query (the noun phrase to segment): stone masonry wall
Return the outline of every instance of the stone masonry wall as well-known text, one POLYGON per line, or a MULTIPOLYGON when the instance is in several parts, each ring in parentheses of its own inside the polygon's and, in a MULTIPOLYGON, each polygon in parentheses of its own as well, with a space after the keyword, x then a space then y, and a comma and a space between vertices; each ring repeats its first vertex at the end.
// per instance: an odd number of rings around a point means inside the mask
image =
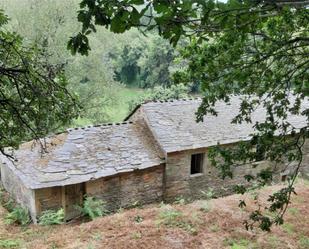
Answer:
POLYGON ((57 210, 61 208, 63 208, 62 203, 62 187, 49 187, 51 188, 47 188, 39 189, 35 190, 35 195, 36 207, 37 215, 39 216, 42 211, 49 210, 57 210))
POLYGON ((25 187, 21 180, 20 180, 18 176, 16 176, 8 165, 0 163, 1 181, 2 184, 5 190, 10 193, 10 194, 16 201, 18 203, 29 210, 31 217, 34 222, 36 222, 36 212, 34 195, 34 191, 25 187))
POLYGON ((163 182, 164 166, 161 165, 147 169, 122 174, 112 177, 99 179, 92 181, 86 183, 86 194, 92 196, 96 196, 96 197, 105 201, 109 210, 114 211, 121 207, 126 207, 130 206, 136 202, 140 204, 144 204, 149 203, 158 202, 162 201, 163 191, 163 182))
MULTIPOLYGON (((274 182, 280 182, 282 174, 289 174, 287 173, 280 173, 283 171, 284 165, 276 165, 268 161, 261 161, 255 164, 256 168, 251 164, 247 164, 234 167, 233 172, 233 178, 231 179, 228 177, 223 180, 219 177, 219 171, 211 165, 207 157, 207 149, 200 149, 196 150, 186 151, 167 154, 167 159, 165 177, 165 193, 164 197, 166 201, 171 201, 178 197, 189 197, 193 199, 203 196, 210 188, 212 188, 216 196, 224 196, 232 193, 233 186, 237 184, 248 184, 248 183, 243 176, 248 174, 252 174, 254 175, 262 169, 265 169, 269 167, 275 167, 277 173, 274 176, 274 182), (191 155, 197 153, 205 153, 203 163, 203 173, 191 175, 190 173, 191 161, 191 155)), ((309 173, 309 154, 305 153, 301 170, 302 175, 309 173)), ((305 151, 309 152, 309 142, 305 151)))

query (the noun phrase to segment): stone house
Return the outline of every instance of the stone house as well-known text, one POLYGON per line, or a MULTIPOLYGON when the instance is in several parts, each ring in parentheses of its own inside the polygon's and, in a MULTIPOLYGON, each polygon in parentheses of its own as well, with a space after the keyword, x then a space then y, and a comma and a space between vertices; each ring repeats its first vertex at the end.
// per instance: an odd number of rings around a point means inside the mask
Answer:
MULTIPOLYGON (((34 141, 23 144, 14 153, 16 160, 13 162, 4 156, 0 157, 1 182, 4 188, 20 203, 29 209, 32 218, 35 222, 42 211, 49 209, 56 209, 63 208, 67 220, 72 219, 79 214, 75 206, 82 204, 85 195, 97 197, 105 201, 107 206, 111 210, 129 206, 136 202, 145 204, 164 200, 169 201, 181 196, 193 198, 200 197, 202 193, 211 188, 219 195, 229 194, 234 185, 244 182, 244 175, 257 172, 263 168, 270 167, 270 162, 264 160, 255 163, 254 167, 250 164, 238 166, 233 169, 234 178, 222 180, 218 175, 217 169, 211 166, 207 157, 207 149, 218 144, 222 146, 231 146, 240 141, 250 140, 250 135, 253 131, 252 124, 231 124, 231 120, 238 113, 240 102, 240 97, 231 97, 231 104, 221 103, 216 104, 217 116, 206 116, 203 122, 195 123, 195 113, 201 102, 201 99, 189 99, 154 102, 145 103, 134 110, 123 123, 107 124, 71 129, 64 133, 45 138, 42 142, 46 151, 42 153, 42 145, 34 141)), ((294 126, 300 128, 306 126, 306 120, 302 117, 290 115, 289 120, 294 126)), ((305 153, 302 168, 302 173, 309 174, 309 154, 305 153)), ((253 115, 254 121, 262 120, 266 117, 263 109, 258 109, 253 115)), ((277 181, 286 167, 282 165, 278 169, 277 181)), ((309 146, 306 144, 306 151, 309 151, 309 146)))

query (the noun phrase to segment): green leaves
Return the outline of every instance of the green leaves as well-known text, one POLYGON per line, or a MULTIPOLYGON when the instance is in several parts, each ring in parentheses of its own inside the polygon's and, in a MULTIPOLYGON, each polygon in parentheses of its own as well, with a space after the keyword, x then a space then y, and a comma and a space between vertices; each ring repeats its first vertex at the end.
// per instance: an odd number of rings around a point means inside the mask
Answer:
MULTIPOLYGON (((69 123, 72 118, 76 117, 77 106, 75 97, 68 92, 66 88, 67 82, 62 70, 62 65, 51 65, 44 59, 43 52, 34 47, 25 47, 20 36, 6 31, 4 27, 0 25, 0 80, 1 84, 0 89, 0 104, 1 108, 0 119, 0 152, 4 153, 4 147, 18 147, 20 143, 32 139, 37 139, 43 137, 52 132, 69 123)), ((3 14, 0 13, 0 19, 3 19, 3 14)))
POLYGON ((76 55, 74 54, 79 53, 82 55, 88 55, 88 51, 90 50, 89 43, 89 41, 86 35, 87 34, 79 33, 77 36, 73 37, 71 37, 68 43, 67 48, 71 51, 72 55, 76 55))
POLYGON ((129 3, 129 4, 133 4, 140 5, 144 4, 145 1, 143 0, 130 0, 129 3))

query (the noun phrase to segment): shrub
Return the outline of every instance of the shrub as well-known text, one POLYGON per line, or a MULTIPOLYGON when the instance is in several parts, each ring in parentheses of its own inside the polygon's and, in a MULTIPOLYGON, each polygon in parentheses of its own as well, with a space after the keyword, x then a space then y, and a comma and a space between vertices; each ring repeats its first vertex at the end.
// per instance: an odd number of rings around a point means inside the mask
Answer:
POLYGON ((97 199, 94 197, 87 196, 85 199, 82 207, 79 207, 79 209, 83 215, 88 217, 93 220, 95 218, 104 216, 108 214, 108 210, 106 209, 106 205, 104 201, 97 199))
POLYGON ((11 212, 6 215, 5 219, 5 223, 7 224, 11 224, 15 223, 23 225, 23 226, 29 224, 31 220, 29 214, 28 209, 24 208, 20 206, 16 206, 11 212))
POLYGON ((63 209, 59 209, 58 211, 53 210, 49 210, 43 211, 40 217, 39 218, 39 224, 42 225, 53 225, 62 224, 64 220, 64 211, 63 209))
POLYGON ((5 202, 4 200, 3 207, 5 208, 10 212, 12 212, 14 209, 16 204, 14 200, 13 199, 9 197, 5 202))

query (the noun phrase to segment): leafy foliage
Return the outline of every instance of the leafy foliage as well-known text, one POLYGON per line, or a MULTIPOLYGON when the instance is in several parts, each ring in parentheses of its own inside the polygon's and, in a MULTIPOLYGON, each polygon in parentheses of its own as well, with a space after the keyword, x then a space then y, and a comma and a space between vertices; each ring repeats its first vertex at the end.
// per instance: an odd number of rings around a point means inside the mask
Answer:
POLYGON ((189 96, 188 91, 189 93, 188 87, 182 84, 178 84, 180 85, 172 85, 171 87, 167 88, 160 86, 155 87, 152 89, 147 89, 146 93, 140 97, 136 100, 131 101, 129 104, 129 109, 132 111, 137 106, 143 103, 145 103, 149 101, 162 101, 174 99, 188 98, 189 96))
MULTIPOLYGON (((75 93, 79 101, 80 110, 79 111, 80 116, 79 119, 88 124, 99 123, 111 121, 110 109, 118 103, 117 94, 119 88, 123 87, 113 79, 113 70, 108 55, 109 51, 113 50, 117 47, 122 47, 122 41, 126 37, 116 37, 106 33, 109 31, 103 30, 89 39, 96 48, 88 57, 76 56, 72 56, 66 48, 67 35, 79 29, 79 25, 76 21, 76 12, 78 0, 69 0, 65 1, 57 0, 53 1, 45 0, 3 0, 0 4, 0 8, 4 8, 11 19, 7 26, 8 29, 19 33, 24 37, 24 42, 30 46, 34 45, 44 52, 42 56, 48 64, 61 66, 62 70, 67 82, 66 86, 69 91, 75 93)), ((72 126, 79 125, 78 121, 74 121, 72 126)), ((132 35, 124 35, 129 38, 132 35)))
POLYGON ((25 47, 22 38, 17 34, 6 31, 5 24, 7 24, 8 20, 3 11, 0 11, 0 100, 1 109, 0 118, 0 152, 4 153, 4 147, 16 147, 23 141, 33 138, 37 139, 67 124, 72 118, 76 117, 76 113, 77 107, 75 97, 66 90, 67 82, 61 67, 49 64, 42 56, 42 52, 35 47, 25 47))
POLYGON ((83 215, 88 217, 93 220, 93 219, 107 215, 109 213, 107 209, 106 208, 105 204, 103 201, 96 198, 92 196, 87 196, 85 199, 82 207, 78 207, 78 208, 82 213, 83 215))
MULTIPOLYGON (((309 112, 304 102, 309 97, 308 72, 308 48, 309 44, 308 31, 308 2, 304 0, 300 1, 274 1, 270 0, 248 1, 230 0, 226 2, 190 0, 186 1, 145 0, 141 1, 129 0, 103 0, 97 1, 83 0, 80 5, 83 29, 80 35, 85 36, 96 31, 96 25, 104 26, 114 32, 121 33, 137 26, 142 32, 156 29, 162 37, 168 39, 175 47, 181 38, 189 37, 190 44, 183 46, 180 56, 186 62, 186 66, 177 72, 173 78, 175 82, 200 84, 204 97, 197 114, 197 120, 201 121, 206 114, 216 115, 215 104, 220 101, 229 103, 231 95, 239 95, 242 99, 238 115, 234 118, 233 123, 251 122, 255 129, 250 141, 233 148, 215 148, 211 153, 213 164, 220 169, 222 177, 232 177, 233 166, 250 162, 254 163, 262 159, 284 164, 288 166, 296 162, 287 188, 269 197, 269 208, 278 215, 273 218, 265 216, 259 209, 252 213, 251 220, 265 230, 269 230, 272 224, 281 224, 283 216, 290 201, 291 194, 294 192, 293 185, 301 165, 304 144, 309 135, 308 126, 298 127, 287 121, 287 117, 293 115, 303 116, 308 122, 309 112), (261 105, 265 110, 265 121, 253 123, 251 115, 261 105), (263 153, 261 158, 261 148, 263 153)), ((256 181, 261 187, 271 181, 276 168, 271 168, 255 176, 245 176, 248 181, 256 181)), ((243 194, 245 188, 238 188, 243 194)))
POLYGON ((31 221, 29 214, 29 211, 25 208, 22 207, 18 205, 14 207, 12 211, 7 214, 5 218, 5 223, 7 224, 11 224, 16 223, 24 226, 29 224, 31 221))
POLYGON ((43 211, 40 217, 39 218, 39 222, 37 222, 41 225, 58 225, 63 223, 64 221, 64 210, 62 209, 60 209, 56 211, 54 210, 49 210, 43 211))
POLYGON ((146 38, 141 39, 141 37, 136 38, 129 44, 119 48, 119 49, 110 53, 110 57, 112 58, 115 75, 116 80, 129 85, 133 85, 144 88, 148 88, 160 85, 165 86, 171 86, 171 71, 175 65, 174 65, 173 61, 175 57, 175 50, 164 40, 156 35, 149 34, 146 38))

